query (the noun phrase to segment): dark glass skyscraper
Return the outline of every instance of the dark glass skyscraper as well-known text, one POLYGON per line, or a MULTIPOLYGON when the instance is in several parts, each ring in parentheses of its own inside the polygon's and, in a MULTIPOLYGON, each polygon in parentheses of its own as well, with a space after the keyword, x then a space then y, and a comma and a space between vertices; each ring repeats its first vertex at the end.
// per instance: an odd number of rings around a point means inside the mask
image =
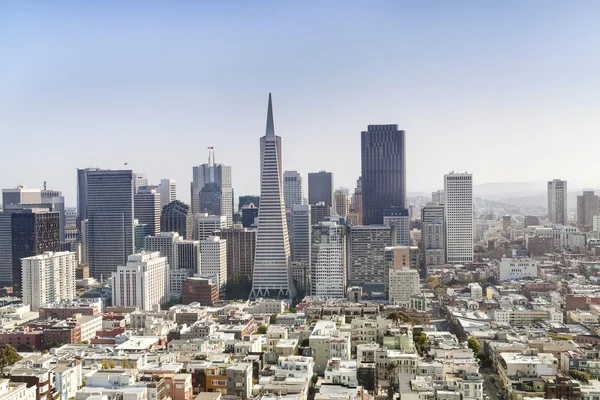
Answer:
POLYGON ((407 209, 406 199, 405 132, 398 129, 398 125, 393 125, 369 125, 368 130, 361 133, 362 196, 363 225, 383 224, 383 214, 385 209, 398 208, 407 209))
POLYGON ((186 239, 191 239, 192 235, 194 220, 190 206, 178 200, 175 200, 163 207, 160 220, 161 224, 161 232, 176 232, 186 239))

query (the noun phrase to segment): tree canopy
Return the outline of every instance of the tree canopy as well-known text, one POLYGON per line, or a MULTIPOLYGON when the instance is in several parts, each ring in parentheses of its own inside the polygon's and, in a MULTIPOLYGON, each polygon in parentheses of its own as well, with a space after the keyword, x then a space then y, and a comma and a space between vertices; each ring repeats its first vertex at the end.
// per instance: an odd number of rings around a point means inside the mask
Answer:
POLYGON ((14 364, 23 358, 17 351, 16 348, 10 345, 6 345, 0 349, 0 369, 14 364))
POLYGON ((412 325, 414 325, 414 321, 412 317, 401 311, 396 311, 391 313, 390 313, 387 318, 388 319, 393 320, 396 322, 403 322, 408 323, 412 325))
POLYGON ((474 336, 470 336, 468 339, 467 343, 469 348, 472 349, 475 354, 476 355, 480 353, 481 347, 480 343, 477 340, 474 336))
POLYGON ((573 370, 569 370, 569 375, 573 378, 583 383, 588 383, 591 378, 589 373, 583 371, 573 370))

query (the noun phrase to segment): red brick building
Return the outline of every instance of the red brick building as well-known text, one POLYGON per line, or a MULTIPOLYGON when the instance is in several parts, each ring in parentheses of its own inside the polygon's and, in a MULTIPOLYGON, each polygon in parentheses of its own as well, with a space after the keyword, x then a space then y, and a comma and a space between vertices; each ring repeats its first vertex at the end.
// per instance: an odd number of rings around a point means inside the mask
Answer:
POLYGON ((40 330, 33 330, 27 327, 16 329, 0 333, 0 348, 9 345, 14 347, 19 351, 28 352, 34 350, 38 350, 40 351, 44 349, 44 333, 40 330))
POLYGON ((212 306, 215 302, 219 301, 219 295, 215 283, 208 279, 196 277, 188 277, 182 284, 182 304, 189 304, 197 302, 204 306, 212 306))

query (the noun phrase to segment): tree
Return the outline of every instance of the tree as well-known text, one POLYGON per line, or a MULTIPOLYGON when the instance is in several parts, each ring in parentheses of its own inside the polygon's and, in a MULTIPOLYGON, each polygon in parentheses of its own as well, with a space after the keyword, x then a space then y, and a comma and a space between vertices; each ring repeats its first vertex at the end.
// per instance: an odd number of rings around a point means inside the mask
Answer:
POLYGON ((17 351, 16 348, 10 345, 5 345, 0 351, 0 369, 14 364, 23 358, 17 351))
POLYGON ((476 355, 480 353, 481 347, 480 343, 477 340, 474 336, 470 336, 468 339, 467 343, 469 348, 472 349, 475 354, 476 355))
POLYGON ((109 364, 110 369, 114 369, 116 366, 114 361, 111 357, 109 364))
POLYGON ((250 277, 246 275, 238 275, 236 274, 227 280, 225 287, 225 294, 227 299, 231 300, 242 299, 246 300, 249 296, 252 288, 252 281, 250 277))
POLYGON ((106 370, 109 369, 109 363, 107 359, 102 359, 101 361, 102 369, 106 370))
POLYGON ((257 333, 260 334, 266 334, 267 332, 267 326, 263 325, 262 325, 258 328, 257 333))
POLYGON ((412 317, 401 311, 395 311, 397 312, 393 312, 388 315, 387 319, 393 320, 396 322, 405 322, 414 325, 414 321, 412 317))
POLYGON ((433 289, 437 287, 439 284, 439 279, 435 276, 431 276, 426 279, 426 284, 429 289, 433 289))
POLYGON ((422 331, 413 331, 413 340, 415 345, 415 349, 416 349, 419 356, 423 356, 425 348, 428 346, 428 341, 426 333, 422 331))
POLYGON ((573 370, 569 370, 569 375, 573 378, 583 383, 588 383, 591 378, 589 373, 583 371, 573 370))

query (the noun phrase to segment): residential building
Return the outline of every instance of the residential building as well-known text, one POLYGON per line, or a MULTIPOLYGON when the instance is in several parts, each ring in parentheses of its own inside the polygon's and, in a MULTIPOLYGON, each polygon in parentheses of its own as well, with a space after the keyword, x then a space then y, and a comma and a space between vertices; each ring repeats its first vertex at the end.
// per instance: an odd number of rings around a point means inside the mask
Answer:
POLYGON ((162 206, 161 208, 160 194, 159 194, 156 186, 138 186, 134 198, 134 218, 137 219, 140 225, 147 225, 150 232, 149 235, 157 235, 160 231, 160 221, 162 206))
POLYGON ((311 295, 321 298, 344 298, 346 294, 346 243, 345 226, 341 226, 334 222, 322 222, 312 227, 310 280, 311 290, 311 295))
POLYGON ((303 182, 301 174, 296 171, 284 171, 283 177, 284 183, 283 182, 284 200, 286 210, 291 210, 293 205, 302 205, 304 201, 303 182))
POLYGON ((567 195, 567 182, 559 179, 555 179, 547 182, 548 191, 547 189, 548 199, 548 218, 551 223, 564 225, 568 224, 567 195))
POLYGON ((176 200, 176 181, 172 179, 161 179, 160 183, 158 186, 158 191, 160 195, 161 209, 172 202, 176 200))
POLYGON ((584 190, 582 195, 577 196, 577 225, 581 230, 586 231, 592 230, 593 224, 593 217, 600 215, 599 208, 599 198, 595 194, 593 190, 584 190))
POLYGON ((214 235, 226 240, 227 248, 227 276, 231 277, 236 275, 240 276, 244 275, 250 277, 253 275, 253 269, 256 247, 256 230, 245 228, 238 224, 234 224, 231 228, 223 228, 214 232, 214 235))
POLYGON ((176 232, 186 239, 192 239, 192 236, 194 220, 193 216, 191 212, 190 206, 178 200, 174 200, 163 207, 161 214, 161 232, 176 232))
POLYGON ((316 203, 322 202, 330 208, 333 207, 333 190, 334 186, 333 179, 333 173, 322 170, 322 171, 315 173, 308 173, 308 203, 312 205, 316 203))
POLYGON ((538 263, 534 260, 526 258, 503 258, 500 263, 499 268, 499 275, 500 281, 515 280, 520 280, 524 278, 533 278, 538 276, 538 263))
POLYGON ((367 131, 361 132, 362 204, 362 224, 367 225, 383 224, 383 210, 395 208, 406 209, 408 205, 406 201, 406 157, 405 132, 398 129, 398 125, 369 125, 367 131))
POLYGON ((445 247, 446 255, 446 261, 449 263, 466 263, 473 262, 473 256, 474 252, 473 243, 473 201, 472 190, 473 186, 472 175, 467 173, 456 173, 452 172, 444 176, 444 188, 445 200, 444 209, 445 237, 446 243, 445 247))
POLYGON ((28 385, 26 382, 13 382, 9 379, 4 379, 0 379, 0 400, 36 400, 37 387, 28 385))
POLYGON ((112 273, 112 297, 113 305, 119 307, 138 307, 142 310, 151 310, 152 306, 164 303, 168 300, 169 278, 169 267, 166 257, 161 256, 159 252, 142 252, 137 254, 129 256, 127 264, 123 265, 117 267, 117 271, 112 273))
POLYGON ((201 247, 201 272, 204 277, 214 277, 217 286, 217 290, 222 290, 227 281, 227 249, 226 240, 216 236, 210 236, 204 240, 200 241, 201 247))
POLYGON ((444 206, 437 204, 428 204, 421 209, 421 255, 424 262, 424 266, 443 265, 445 262, 445 253, 444 248, 445 244, 444 213, 444 206))
POLYGON ((324 373, 330 359, 337 358, 341 360, 351 360, 351 350, 350 335, 341 335, 334 321, 320 320, 315 325, 309 337, 309 344, 311 351, 311 355, 314 360, 314 371, 317 373, 324 373))
POLYGON ((192 207, 193 215, 200 213, 206 213, 225 217, 227 227, 231 226, 233 222, 233 201, 232 178, 231 166, 216 163, 214 149, 209 149, 208 163, 193 167, 192 198, 192 207))
POLYGON ((360 286, 368 292, 383 292, 385 279, 385 247, 392 246, 392 227, 383 225, 370 225, 366 226, 353 226, 350 228, 348 270, 349 274, 348 279, 349 284, 353 286, 360 286))
POLYGON ((31 311, 38 311, 43 304, 64 300, 69 301, 76 297, 75 282, 75 271, 77 264, 74 252, 44 252, 43 254, 22 259, 22 282, 23 303, 31 306, 31 311))
POLYGON ((86 170, 86 197, 87 217, 88 221, 86 225, 87 249, 87 256, 92 276, 97 279, 108 279, 111 273, 116 271, 117 266, 126 263, 127 257, 134 252, 134 195, 133 174, 132 170, 86 170))
POLYGON ((554 244, 554 249, 566 249, 574 251, 579 247, 585 246, 585 235, 576 228, 574 227, 562 225, 553 225, 549 226, 542 226, 530 227, 526 233, 526 241, 529 242, 534 237, 552 237, 554 244))
POLYGON ((293 298, 296 293, 291 272, 291 260, 283 194, 282 169, 281 138, 275 135, 271 95, 269 95, 266 132, 260 141, 261 155, 261 199, 258 218, 258 226, 253 277, 253 287, 250 297, 255 298, 259 297, 282 296, 293 298))
POLYGON ((228 366, 226 370, 227 382, 227 394, 237 398, 246 399, 252 398, 252 394, 253 382, 252 383, 253 372, 252 363, 237 363, 228 366))
POLYGON ((21 259, 42 254, 47 251, 58 252, 60 248, 59 231, 59 212, 49 212, 39 209, 21 209, 17 210, 0 212, 0 282, 8 286, 12 286, 14 294, 22 294, 22 266, 21 259))
POLYGON ((419 269, 419 249, 415 246, 392 246, 385 248, 385 257, 387 277, 386 284, 390 304, 399 305, 406 307, 410 306, 412 296, 420 294, 419 269))

